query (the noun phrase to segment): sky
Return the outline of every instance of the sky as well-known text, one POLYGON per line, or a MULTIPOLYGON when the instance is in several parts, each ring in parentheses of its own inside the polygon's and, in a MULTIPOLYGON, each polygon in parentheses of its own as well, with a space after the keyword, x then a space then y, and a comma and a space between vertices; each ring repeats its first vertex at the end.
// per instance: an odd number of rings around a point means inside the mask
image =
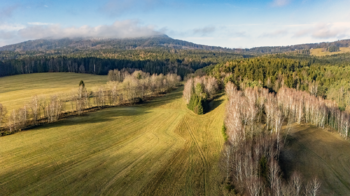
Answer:
POLYGON ((333 41, 344 39, 350 39, 350 0, 232 0, 149 0, 0 0, 0 46, 17 43, 29 40, 50 38, 55 39, 70 37, 113 38, 131 38, 165 34, 173 38, 184 40, 200 44, 233 48, 247 48, 263 46, 282 46, 306 43, 313 43, 333 41))

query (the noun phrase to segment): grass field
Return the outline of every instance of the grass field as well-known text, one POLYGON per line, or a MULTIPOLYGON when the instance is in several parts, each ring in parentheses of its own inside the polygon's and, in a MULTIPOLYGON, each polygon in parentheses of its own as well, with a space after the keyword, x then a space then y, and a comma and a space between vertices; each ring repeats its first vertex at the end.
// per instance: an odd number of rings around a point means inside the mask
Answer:
POLYGON ((107 83, 107 76, 101 76, 88 74, 66 73, 37 73, 35 74, 28 74, 12 76, 4 77, 0 77, 0 103, 6 106, 8 110, 15 109, 22 107, 35 95, 42 95, 47 96, 55 94, 66 93, 70 93, 72 89, 77 89, 79 84, 80 80, 84 80, 85 86, 89 89, 107 83))
POLYGON ((341 50, 337 52, 331 52, 325 51, 327 52, 322 51, 325 49, 321 48, 311 49, 310 52, 311 55, 316 56, 323 56, 337 54, 346 53, 350 53, 350 47, 340 47, 339 49, 341 50))
MULTIPOLYGON (((199 117, 186 108, 185 104, 182 98, 182 87, 171 93, 144 104, 135 106, 110 108, 91 113, 84 116, 71 118, 23 132, 0 138, 0 195, 217 195, 218 188, 217 183, 218 169, 217 164, 224 141, 221 132, 221 128, 223 121, 225 96, 220 97, 212 102, 212 111, 199 117)), ((63 90, 71 88, 79 82, 73 79, 64 86, 56 84, 58 89, 63 90)), ((96 77, 96 81, 104 82, 103 78, 96 77)), ((23 91, 32 94, 29 90, 24 88, 23 91)), ((6 94, 12 94, 9 89, 6 94)), ((37 83, 43 83, 39 79, 37 83)), ((0 98, 4 101, 8 99, 0 98)))
POLYGON ((287 173, 289 176, 291 172, 296 170, 301 172, 306 179, 310 179, 316 176, 319 178, 322 184, 319 195, 350 195, 350 142, 343 139, 336 133, 332 133, 314 126, 308 125, 296 125, 293 129, 291 137, 288 141, 286 149, 282 156, 283 164, 288 172, 287 173))

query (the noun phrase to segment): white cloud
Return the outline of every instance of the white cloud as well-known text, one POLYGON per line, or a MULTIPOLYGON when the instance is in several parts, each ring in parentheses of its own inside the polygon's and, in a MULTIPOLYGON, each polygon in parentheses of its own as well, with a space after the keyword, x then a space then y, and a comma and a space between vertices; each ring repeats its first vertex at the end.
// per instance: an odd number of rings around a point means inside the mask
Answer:
POLYGON ((0 31, 8 31, 6 32, 11 31, 15 31, 25 28, 25 26, 24 25, 16 24, 11 24, 3 23, 5 24, 0 24, 0 31))
POLYGON ((53 38, 57 39, 62 38, 86 37, 109 38, 131 38, 149 36, 160 34, 159 32, 155 30, 153 26, 142 26, 136 21, 127 20, 123 21, 117 21, 110 25, 102 25, 94 27, 88 26, 86 25, 78 27, 69 27, 65 28, 58 24, 42 25, 35 23, 35 25, 31 25, 19 30, 18 35, 23 38, 30 39, 53 38))
POLYGON ((340 39, 346 37, 346 35, 350 35, 350 23, 346 22, 337 22, 335 23, 322 23, 311 25, 311 27, 299 30, 295 32, 294 37, 297 37, 310 36, 314 38, 323 39, 327 39, 334 38, 340 39))
POLYGON ((77 38, 75 37, 84 38, 130 38, 145 37, 162 34, 161 32, 156 30, 154 26, 142 26, 139 22, 130 20, 123 21, 117 21, 110 25, 101 25, 93 27, 85 25, 78 27, 63 27, 58 24, 49 24, 37 22, 30 22, 27 26, 19 25, 0 25, 0 43, 4 43, 11 44, 16 43, 27 40, 40 39, 44 39, 77 38))
POLYGON ((29 22, 26 24, 33 25, 53 25, 53 23, 49 23, 35 22, 29 22))
POLYGON ((274 0, 271 5, 274 7, 280 7, 288 5, 291 1, 292 0, 274 0))

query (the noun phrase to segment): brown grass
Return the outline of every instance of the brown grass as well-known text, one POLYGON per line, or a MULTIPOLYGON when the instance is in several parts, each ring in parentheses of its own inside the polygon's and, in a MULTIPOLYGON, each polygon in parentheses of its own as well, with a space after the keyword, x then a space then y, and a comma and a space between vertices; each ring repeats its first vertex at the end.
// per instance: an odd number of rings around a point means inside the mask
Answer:
POLYGON ((287 141, 287 145, 282 157, 282 162, 287 175, 288 176, 295 170, 300 171, 307 180, 317 176, 320 180, 322 184, 320 192, 320 195, 350 195, 350 142, 343 139, 337 133, 333 133, 311 125, 294 125, 291 135, 287 141))
POLYGON ((350 53, 350 47, 340 47, 340 51, 336 52, 331 52, 325 51, 327 52, 322 51, 325 49, 321 48, 311 49, 310 52, 311 55, 316 56, 324 56, 336 54, 346 53, 350 53))

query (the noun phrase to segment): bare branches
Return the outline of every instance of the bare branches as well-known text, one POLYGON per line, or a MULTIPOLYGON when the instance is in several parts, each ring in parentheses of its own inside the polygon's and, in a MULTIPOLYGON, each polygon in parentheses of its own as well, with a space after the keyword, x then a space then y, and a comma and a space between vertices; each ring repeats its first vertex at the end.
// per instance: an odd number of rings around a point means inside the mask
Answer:
POLYGON ((2 125, 2 123, 4 123, 5 122, 7 111, 6 107, 4 106, 0 103, 0 129, 2 125))
POLYGON ((318 191, 321 186, 321 183, 317 180, 319 179, 315 178, 313 180, 307 183, 306 190, 306 195, 316 196, 318 191))
MULTIPOLYGON (((228 82, 225 89, 228 97, 228 101, 226 111, 225 125, 230 144, 225 146, 224 154, 225 160, 226 181, 232 175, 231 181, 237 189, 244 194, 253 195, 301 195, 305 192, 302 191, 303 185, 300 174, 296 173, 292 175, 291 179, 287 183, 281 176, 281 170, 279 164, 279 156, 285 142, 281 138, 282 125, 285 119, 288 118, 288 124, 298 121, 301 122, 305 115, 307 120, 323 127, 326 118, 325 105, 324 101, 311 96, 309 94, 280 86, 277 96, 270 94, 262 88, 245 88, 244 92, 238 91, 232 82, 228 82), (266 113, 265 118, 266 125, 264 129, 260 122, 264 122, 262 113, 266 113), (310 104, 308 108, 305 107, 308 102, 310 104), (227 171, 231 171, 230 175, 227 171)), ((317 180, 313 180, 307 187, 307 194, 315 195, 320 186, 317 180)), ((350 123, 346 120, 348 115, 343 115, 341 119, 336 122, 347 130, 350 123)))

